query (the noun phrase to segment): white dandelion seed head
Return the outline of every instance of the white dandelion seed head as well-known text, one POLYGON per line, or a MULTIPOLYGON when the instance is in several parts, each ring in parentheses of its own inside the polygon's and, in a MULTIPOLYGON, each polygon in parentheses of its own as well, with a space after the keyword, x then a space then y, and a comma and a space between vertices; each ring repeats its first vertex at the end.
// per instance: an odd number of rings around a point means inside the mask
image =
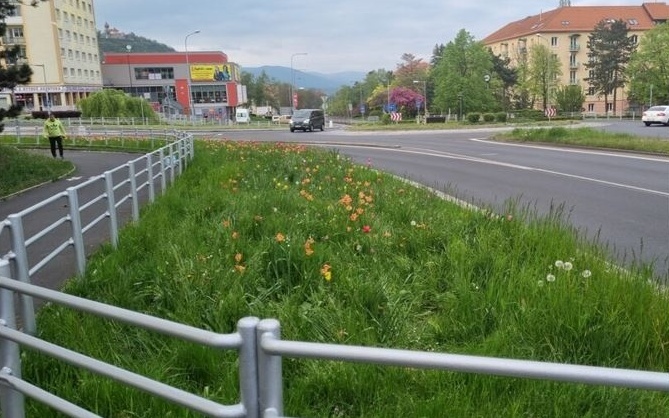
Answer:
POLYGON ((539 287, 543 287, 545 284, 543 280, 538 280, 537 286, 538 285, 539 287))
POLYGON ((549 282, 554 282, 556 280, 556 276, 552 274, 548 274, 546 277, 546 281, 549 282))
POLYGON ((573 266, 574 265, 570 262, 565 262, 563 267, 565 271, 569 271, 572 270, 573 266))
POLYGON ((583 270, 581 274, 583 278, 587 278, 591 277, 592 274, 590 270, 583 270))
POLYGON ((562 260, 559 260, 555 261, 555 267, 559 268, 563 268, 564 266, 564 262, 562 260))

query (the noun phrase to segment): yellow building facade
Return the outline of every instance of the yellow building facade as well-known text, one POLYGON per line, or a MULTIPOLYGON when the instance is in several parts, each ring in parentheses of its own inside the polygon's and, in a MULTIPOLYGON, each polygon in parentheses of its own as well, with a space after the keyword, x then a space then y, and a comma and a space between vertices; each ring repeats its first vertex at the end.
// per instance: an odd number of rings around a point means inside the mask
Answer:
MULTIPOLYGON (((629 30, 629 34, 637 43, 646 32, 658 24, 666 22, 669 17, 669 7, 665 2, 642 3, 638 6, 564 6, 510 23, 489 35, 482 42, 491 49, 495 55, 511 59, 511 66, 516 66, 533 47, 541 43, 548 47, 551 52, 560 62, 561 75, 559 85, 580 85, 586 95, 583 111, 594 114, 611 114, 614 108, 613 95, 609 96, 608 109, 603 98, 591 88, 586 80, 590 74, 585 65, 588 61, 588 37, 600 21, 624 20, 629 30)), ((615 108, 618 113, 623 112, 636 111, 630 105, 625 87, 616 92, 615 108)))
POLYGON ((77 101, 103 88, 93 0, 54 0, 46 2, 41 2, 35 7, 16 3, 16 12, 6 19, 7 29, 2 41, 2 47, 20 46, 21 56, 18 62, 29 64, 33 72, 30 84, 16 86, 13 92, 4 90, 0 96, 0 106, 5 106, 12 101, 24 105, 26 111, 37 110, 73 110, 77 101))

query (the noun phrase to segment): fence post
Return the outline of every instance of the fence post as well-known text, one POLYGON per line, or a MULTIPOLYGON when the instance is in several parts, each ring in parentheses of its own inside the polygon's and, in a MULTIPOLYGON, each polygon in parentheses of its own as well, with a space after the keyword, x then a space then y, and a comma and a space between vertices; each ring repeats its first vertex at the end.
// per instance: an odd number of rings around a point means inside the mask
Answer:
POLYGON ((169 157, 168 162, 169 160, 170 180, 170 184, 173 184, 175 180, 174 157, 175 151, 174 153, 174 148, 175 144, 174 143, 170 143, 169 150, 169 157))
MULTIPOLYGON (((0 368, 0 381, 2 381, 2 375, 8 374, 20 378, 21 376, 21 365, 19 345, 13 341, 2 339, 0 341, 0 368)), ((23 394, 11 388, 10 386, 2 384, 0 387, 0 409, 3 417, 12 418, 22 418, 25 416, 24 405, 24 398, 23 394)), ((16 313, 14 307, 14 293, 8 289, 0 288, 0 326, 8 327, 11 329, 16 329, 16 313)), ((0 277, 10 278, 10 268, 8 260, 0 259, 0 277)))
POLYGON ((256 330, 257 326, 260 321, 258 317, 247 317, 240 319, 237 323, 237 330, 243 340, 239 352, 239 376, 241 399, 245 409, 247 418, 259 418, 262 416, 259 412, 258 407, 258 377, 256 335, 256 330))
POLYGON ((68 187, 66 190, 68 195, 69 213, 70 220, 72 231, 72 236, 78 272, 80 274, 84 274, 86 265, 85 250, 82 227, 80 209, 79 210, 78 194, 77 189, 73 187, 68 187))
MULTIPOLYGON (((17 214, 11 214, 8 217, 12 234, 12 250, 14 254, 15 271, 18 280, 24 283, 30 283, 29 265, 27 255, 27 249, 25 245, 24 231, 22 217, 17 214)), ((25 332, 31 335, 35 335, 36 327, 35 319, 34 304, 32 296, 21 294, 20 297, 22 321, 25 332)))
POLYGON ((164 194, 166 189, 166 180, 165 165, 164 158, 165 160, 164 149, 162 148, 159 149, 160 166, 161 190, 161 194, 164 194))
POLYGON ((118 244, 118 224, 116 208, 114 186, 113 179, 111 170, 104 173, 105 179, 105 191, 107 199, 107 209, 110 220, 110 238, 113 248, 117 248, 118 244))
POLYGON ((280 339, 280 324, 278 320, 274 319, 265 319, 258 323, 256 336, 257 336, 258 376, 259 387, 258 391, 259 399, 259 406, 261 415, 268 409, 275 410, 278 416, 283 416, 282 366, 282 360, 281 356, 274 355, 265 353, 262 347, 262 342, 263 338, 269 338, 280 339))
POLYGON ((155 200, 155 193, 153 173, 153 164, 152 153, 146 153, 146 157, 147 177, 149 190, 149 200, 152 204, 155 200))
POLYGON ((128 164, 129 174, 130 187, 130 191, 132 203, 132 209, 133 219, 136 223, 139 219, 139 204, 137 196, 137 188, 134 161, 130 161, 128 164))

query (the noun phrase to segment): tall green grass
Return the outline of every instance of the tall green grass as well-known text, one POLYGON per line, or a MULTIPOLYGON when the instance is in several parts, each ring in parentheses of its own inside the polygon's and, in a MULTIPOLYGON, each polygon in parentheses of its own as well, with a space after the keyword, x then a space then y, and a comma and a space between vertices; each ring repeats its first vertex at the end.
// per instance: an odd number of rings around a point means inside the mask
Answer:
POLYGON ((669 155, 669 141, 656 138, 644 138, 630 134, 606 132, 586 127, 575 128, 557 127, 549 127, 547 128, 517 128, 509 132, 497 134, 494 138, 500 140, 506 140, 524 142, 536 142, 576 146, 652 153, 665 155, 669 155))
MULTIPOLYGON (((296 145, 222 142, 198 143, 194 162, 163 197, 143 210, 141 222, 123 230, 117 251, 105 246, 90 262, 86 275, 72 280, 65 289, 70 293, 223 333, 232 332, 238 319, 249 315, 280 320, 284 339, 459 353, 648 370, 669 370, 669 300, 652 282, 647 268, 624 272, 607 263, 602 249, 577 237, 565 223, 558 205, 548 217, 538 217, 525 208, 499 213, 466 210, 366 166, 355 165, 338 154, 296 145)), ((323 361, 287 359, 283 360, 285 415, 309 417, 500 417, 669 417, 669 396, 653 392, 466 374, 323 361)), ((39 312, 39 336, 224 403, 238 402, 236 355, 193 346, 50 305, 39 312)), ((24 359, 24 377, 106 417, 193 417, 182 409, 29 352, 24 359)), ((29 416, 57 416, 46 408, 30 402, 29 416)))
POLYGON ((48 181, 53 181, 72 170, 74 168, 71 162, 58 159, 54 159, 49 156, 32 153, 10 146, 0 145, 0 198, 8 196, 21 190, 29 188, 48 181))

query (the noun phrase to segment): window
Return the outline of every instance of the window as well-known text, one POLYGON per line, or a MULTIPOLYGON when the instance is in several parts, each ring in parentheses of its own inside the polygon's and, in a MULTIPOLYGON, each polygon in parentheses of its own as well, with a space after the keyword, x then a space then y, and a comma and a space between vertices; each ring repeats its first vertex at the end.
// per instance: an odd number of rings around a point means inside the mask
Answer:
POLYGON ((595 94, 595 88, 591 86, 589 87, 588 88, 588 92, 587 94, 591 96, 594 96, 595 94))
POLYGON ((135 80, 153 80, 170 79, 174 79, 174 71, 173 67, 139 67, 135 69, 135 80))
POLYGON ((613 103, 607 103, 607 111, 613 111, 613 103))
POLYGON ((636 35, 632 35, 630 38, 632 43, 636 45, 637 43, 638 45, 638 36, 636 35))
POLYGON ((556 37, 551 37, 551 46, 553 47, 557 47, 558 45, 558 38, 556 37))
POLYGON ((590 112, 594 112, 594 105, 595 104, 591 103, 589 104, 588 105, 588 111, 590 112))
POLYGON ((63 67, 62 70, 64 77, 68 77, 68 71, 66 67, 63 67))
POLYGON ((577 84, 576 70, 571 70, 569 76, 569 81, 571 85, 577 84))

